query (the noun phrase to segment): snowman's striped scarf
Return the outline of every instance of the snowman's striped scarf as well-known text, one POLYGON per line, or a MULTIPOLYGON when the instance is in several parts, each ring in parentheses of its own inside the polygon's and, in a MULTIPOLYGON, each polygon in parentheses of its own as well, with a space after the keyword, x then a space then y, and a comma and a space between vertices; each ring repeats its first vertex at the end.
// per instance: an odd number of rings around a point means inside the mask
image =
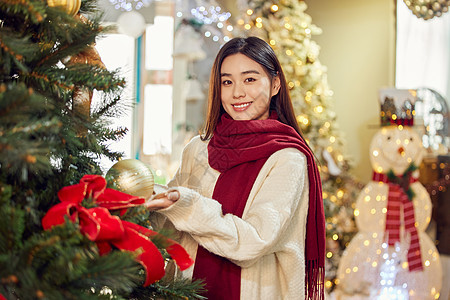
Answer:
MULTIPOLYGON (((401 209, 403 208, 403 219, 406 232, 409 232, 410 236, 410 244, 407 255, 409 271, 423 271, 423 266, 421 256, 419 237, 415 224, 415 219, 413 202, 409 199, 402 186, 396 182, 392 182, 386 174, 373 172, 373 180, 376 181, 387 183, 389 187, 388 192, 388 202, 387 206, 385 231, 388 235, 388 242, 389 246, 394 246, 396 242, 400 242, 401 209)), ((414 177, 409 177, 409 184, 418 181, 414 177)))

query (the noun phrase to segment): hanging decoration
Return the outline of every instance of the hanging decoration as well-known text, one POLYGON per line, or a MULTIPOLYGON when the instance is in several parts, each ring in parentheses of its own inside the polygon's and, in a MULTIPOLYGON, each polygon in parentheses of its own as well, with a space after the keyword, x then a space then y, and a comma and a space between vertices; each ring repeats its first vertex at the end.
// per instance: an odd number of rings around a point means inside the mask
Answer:
POLYGON ((196 77, 197 76, 190 76, 192 77, 188 78, 185 84, 185 100, 188 101, 192 101, 203 100, 205 97, 204 93, 203 93, 201 85, 199 81, 196 77))
POLYGON ((123 159, 114 164, 107 173, 106 177, 113 185, 118 190, 134 196, 142 197, 146 199, 150 198, 154 190, 154 180, 153 171, 150 165, 144 163, 136 159, 123 159))
POLYGON ((75 16, 78 12, 81 6, 81 0, 47 0, 47 2, 48 6, 53 7, 57 7, 61 8, 66 11, 69 15, 75 16))
POLYGON ((173 57, 184 58, 190 61, 194 61, 201 60, 206 58, 206 52, 202 49, 203 43, 202 37, 198 31, 196 31, 194 27, 189 24, 187 20, 183 20, 175 33, 173 57))
POLYGON ((132 37, 137 38, 142 35, 146 27, 146 23, 144 17, 138 12, 131 10, 132 11, 127 11, 121 14, 117 20, 119 32, 128 35, 132 37))
POLYGON ((403 0, 403 1, 416 17, 421 18, 427 20, 431 19, 435 17, 439 17, 444 13, 448 12, 450 4, 450 0, 403 0))

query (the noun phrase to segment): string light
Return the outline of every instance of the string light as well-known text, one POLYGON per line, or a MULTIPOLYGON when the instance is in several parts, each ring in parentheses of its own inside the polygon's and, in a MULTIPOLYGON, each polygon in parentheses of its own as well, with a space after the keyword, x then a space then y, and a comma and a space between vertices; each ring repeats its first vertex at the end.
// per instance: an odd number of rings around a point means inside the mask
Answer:
POLYGON ((199 6, 199 7, 191 9, 191 13, 195 18, 199 20, 203 23, 208 25, 213 23, 220 22, 224 22, 230 18, 232 13, 228 12, 221 12, 221 7, 217 6, 210 6, 208 11, 204 6, 199 6))
POLYGON ((153 1, 149 0, 130 0, 132 1, 126 0, 109 0, 110 4, 113 5, 116 10, 125 11, 139 10, 144 7, 146 7, 153 1))
MULTIPOLYGON (((438 197, 437 196, 439 192, 445 192, 450 184, 450 164, 446 163, 441 163, 440 165, 439 163, 440 173, 440 178, 428 184, 425 184, 425 187, 432 198, 438 197)), ((435 164, 434 169, 438 168, 435 164)))
POLYGON ((315 112, 318 113, 322 113, 323 111, 323 106, 319 105, 320 106, 316 106, 314 109, 315 112))
MULTIPOLYGON (((226 28, 227 31, 230 32, 234 29, 232 25, 227 25, 225 28, 225 22, 231 17, 231 13, 229 12, 222 11, 222 8, 218 6, 211 6, 208 8, 204 6, 198 6, 200 7, 192 8, 190 12, 192 16, 203 24, 210 25, 215 24, 217 28, 222 29, 226 28)), ((210 28, 204 32, 204 36, 208 38, 211 37, 214 42, 218 42, 222 38, 218 35, 213 35, 214 29, 210 28)), ((225 35, 222 39, 225 43, 231 39, 225 35)), ((244 20, 239 20, 238 23, 242 21, 244 20)))

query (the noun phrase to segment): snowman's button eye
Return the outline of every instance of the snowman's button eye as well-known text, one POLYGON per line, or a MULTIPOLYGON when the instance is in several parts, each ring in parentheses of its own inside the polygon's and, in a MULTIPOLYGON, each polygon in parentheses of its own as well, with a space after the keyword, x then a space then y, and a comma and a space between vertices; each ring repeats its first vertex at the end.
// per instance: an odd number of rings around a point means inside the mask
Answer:
POLYGON ((391 138, 391 136, 387 136, 387 140, 390 140, 391 138))
POLYGON ((410 137, 410 141, 412 142, 413 141, 413 137, 410 137))

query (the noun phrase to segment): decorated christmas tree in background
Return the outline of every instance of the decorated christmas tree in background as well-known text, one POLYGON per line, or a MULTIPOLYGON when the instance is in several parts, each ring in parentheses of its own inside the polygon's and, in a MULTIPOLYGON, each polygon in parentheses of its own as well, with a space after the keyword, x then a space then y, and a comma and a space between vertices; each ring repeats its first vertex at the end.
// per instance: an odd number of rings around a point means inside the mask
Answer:
POLYGON ((320 162, 320 168, 323 184, 324 205, 327 224, 327 246, 326 287, 331 290, 336 282, 336 271, 341 253, 356 232, 353 213, 354 209, 354 202, 362 186, 350 174, 351 164, 349 159, 344 152, 344 145, 342 137, 336 122, 336 115, 333 110, 332 99, 333 93, 328 84, 326 69, 319 61, 319 46, 312 40, 312 36, 320 34, 322 30, 311 23, 311 17, 305 13, 307 6, 303 1, 291 0, 269 1, 251 0, 243 13, 245 17, 237 21, 244 35, 255 35, 264 39, 271 45, 278 57, 285 73, 298 122, 306 139, 320 162))
POLYGON ((199 298, 196 292, 199 285, 182 281, 158 280, 163 272, 165 263, 176 255, 173 241, 147 229, 148 212, 140 205, 146 199, 107 188, 105 179, 100 174, 99 158, 104 156, 114 161, 121 157, 121 153, 110 151, 107 145, 124 136, 126 129, 108 127, 110 119, 125 111, 120 94, 125 83, 116 72, 106 70, 93 46, 97 36, 106 30, 100 26, 100 18, 93 1, 2 0, 0 4, 0 299, 106 299, 199 298), (91 108, 92 93, 95 89, 102 94, 102 102, 91 108), (56 3, 67 5, 65 9, 54 7, 56 3), (114 229, 106 233, 109 225, 114 229))

